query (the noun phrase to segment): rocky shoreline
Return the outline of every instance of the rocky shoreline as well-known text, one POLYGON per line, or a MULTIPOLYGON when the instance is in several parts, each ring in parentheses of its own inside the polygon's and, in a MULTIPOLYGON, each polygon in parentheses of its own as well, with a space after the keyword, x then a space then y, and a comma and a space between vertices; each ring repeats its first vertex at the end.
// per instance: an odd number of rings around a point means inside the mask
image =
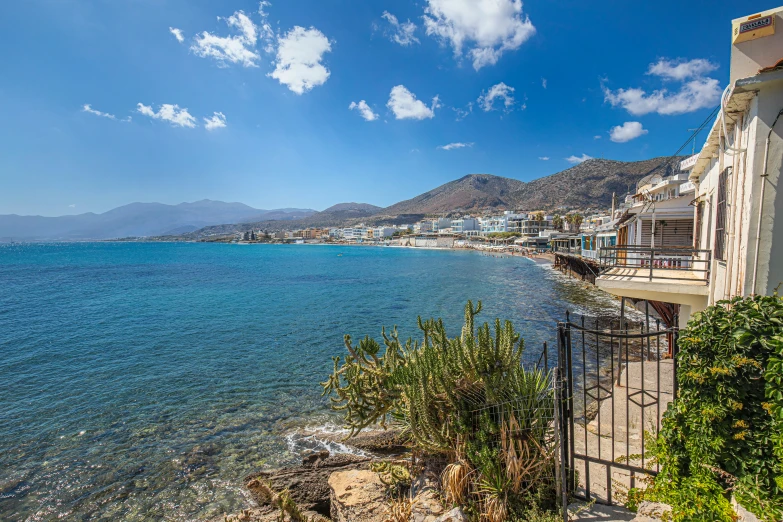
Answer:
MULTIPOLYGON (((255 506, 224 517, 222 522, 301 522, 383 522, 390 519, 389 487, 371 467, 372 463, 391 459, 411 457, 401 430, 393 429, 364 432, 351 439, 350 446, 371 455, 331 454, 327 451, 314 452, 304 456, 301 465, 254 473, 245 478, 245 487, 255 506), (299 514, 293 516, 281 509, 281 497, 290 498, 299 514)), ((410 521, 419 522, 457 522, 466 520, 459 509, 448 511, 441 501, 438 491, 438 478, 441 470, 430 467, 424 469, 412 480, 410 521)), ((344 443, 337 434, 324 437, 344 443)))

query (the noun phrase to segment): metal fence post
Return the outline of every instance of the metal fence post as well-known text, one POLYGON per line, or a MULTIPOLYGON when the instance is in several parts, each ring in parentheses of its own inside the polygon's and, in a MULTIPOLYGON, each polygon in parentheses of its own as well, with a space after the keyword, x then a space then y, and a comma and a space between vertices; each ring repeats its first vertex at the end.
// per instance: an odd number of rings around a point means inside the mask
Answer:
POLYGON ((649 276, 649 280, 652 281, 653 277, 653 269, 654 253, 654 249, 651 249, 650 254, 649 276))
POLYGON ((679 315, 674 313, 673 320, 673 327, 674 331, 672 337, 673 346, 671 346, 673 366, 673 377, 672 375, 673 390, 672 399, 676 401, 678 390, 678 379, 677 375, 678 365, 677 359, 678 353, 679 322, 679 315))
POLYGON ((555 421, 560 453, 560 462, 556 469, 556 482, 558 487, 561 504, 561 512, 564 522, 568 522, 568 499, 569 493, 566 470, 566 464, 568 457, 567 445, 565 441, 566 430, 564 428, 566 419, 564 415, 563 398, 563 381, 559 367, 555 367, 553 371, 553 381, 555 394, 556 410, 555 421))

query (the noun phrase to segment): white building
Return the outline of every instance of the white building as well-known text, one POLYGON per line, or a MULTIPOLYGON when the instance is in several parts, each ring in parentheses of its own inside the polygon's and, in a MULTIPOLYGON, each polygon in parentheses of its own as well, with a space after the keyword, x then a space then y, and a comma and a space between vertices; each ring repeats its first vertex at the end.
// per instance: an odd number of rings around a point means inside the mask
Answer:
POLYGON ((413 230, 416 233, 427 233, 432 232, 432 221, 420 221, 414 225, 413 230))
POLYGON ((681 175, 675 180, 650 180, 653 186, 648 189, 652 204, 638 218, 636 228, 624 227, 618 231, 617 265, 598 278, 597 285, 617 295, 678 305, 681 325, 693 313, 724 299, 755 294, 772 294, 783 282, 783 223, 777 224, 777 217, 783 215, 783 198, 778 195, 783 154, 783 30, 756 31, 758 20, 769 20, 767 27, 783 28, 783 7, 733 21, 730 84, 722 96, 721 109, 700 152, 682 164, 690 170, 686 181, 681 175), (655 245, 669 245, 675 240, 682 256, 667 255, 655 245), (687 226, 692 230, 690 244, 683 244, 689 235, 683 233, 687 226), (672 224, 677 224, 678 234, 670 234, 672 224), (654 208, 655 216, 644 219, 654 208), (668 221, 666 226, 659 225, 661 220, 668 221), (627 263, 633 257, 640 261, 627 263))
POLYGON ((432 221, 432 228, 431 230, 435 233, 437 233, 444 229, 451 228, 452 226, 452 220, 448 218, 439 218, 432 221))
POLYGON ((361 240, 365 239, 369 237, 368 233, 369 229, 363 226, 356 227, 342 228, 342 238, 349 241, 354 240, 361 240))
POLYGON ((478 218, 467 217, 463 217, 452 221, 452 230, 454 234, 459 234, 470 235, 469 232, 474 232, 478 233, 481 228, 478 218))
POLYGON ((392 237, 395 231, 395 229, 391 227, 377 227, 372 229, 371 228, 372 237, 376 239, 382 239, 392 237))

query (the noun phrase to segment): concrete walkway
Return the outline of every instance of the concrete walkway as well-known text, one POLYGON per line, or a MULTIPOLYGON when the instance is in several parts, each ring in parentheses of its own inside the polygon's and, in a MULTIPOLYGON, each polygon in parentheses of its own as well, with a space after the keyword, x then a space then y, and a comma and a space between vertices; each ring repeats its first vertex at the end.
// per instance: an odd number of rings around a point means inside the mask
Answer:
POLYGON ((626 522, 631 521, 635 518, 635 514, 623 507, 617 506, 609 506, 598 504, 575 503, 569 506, 569 520, 575 522, 589 521, 593 522, 597 521, 606 522, 626 522))
MULTIPOLYGON (((632 466, 649 468, 648 457, 642 461, 644 431, 656 436, 661 417, 672 400, 673 384, 673 364, 671 360, 663 360, 659 362, 629 362, 620 374, 619 384, 615 382, 610 393, 601 390, 597 416, 585 426, 581 424, 574 425, 574 443, 575 453, 613 462, 626 462, 632 466)), ((586 494, 589 485, 590 495, 602 503, 618 503, 630 487, 644 487, 644 475, 599 463, 591 462, 587 468, 584 460, 576 459, 575 466, 578 476, 578 489, 581 494, 586 494), (611 500, 609 493, 611 486, 611 500)))

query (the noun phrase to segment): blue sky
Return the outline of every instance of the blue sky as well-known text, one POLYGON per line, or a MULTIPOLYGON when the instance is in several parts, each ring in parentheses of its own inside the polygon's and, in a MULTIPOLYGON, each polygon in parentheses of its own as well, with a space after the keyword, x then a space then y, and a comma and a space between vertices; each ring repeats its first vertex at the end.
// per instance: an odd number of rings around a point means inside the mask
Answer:
POLYGON ((293 0, 266 2, 239 0, 29 0, 0 6, 0 46, 4 51, 0 79, 0 213, 55 215, 103 211, 134 201, 182 202, 207 198, 243 202, 259 208, 302 207, 320 209, 348 200, 387 206, 469 173, 487 173, 528 180, 563 170, 585 155, 631 161, 672 154, 711 111, 729 78, 730 20, 775 6, 764 1, 579 2, 567 0, 422 0, 416 2, 361 0, 293 0))

